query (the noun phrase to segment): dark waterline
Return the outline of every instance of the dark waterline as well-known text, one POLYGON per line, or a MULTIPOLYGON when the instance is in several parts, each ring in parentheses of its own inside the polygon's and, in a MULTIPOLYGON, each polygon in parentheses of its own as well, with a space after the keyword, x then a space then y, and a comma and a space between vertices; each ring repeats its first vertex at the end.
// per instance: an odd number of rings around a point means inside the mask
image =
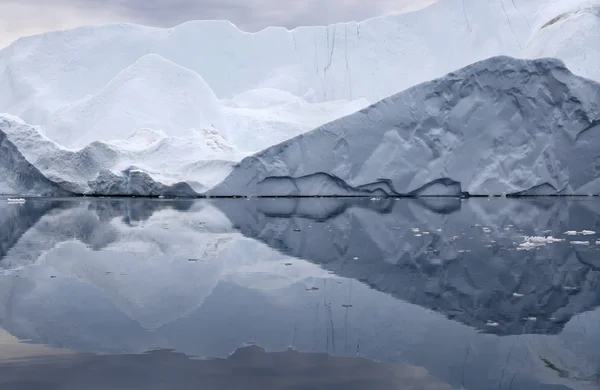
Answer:
POLYGON ((23 389, 116 387, 120 383, 128 388, 195 388, 209 382, 218 388, 352 388, 349 383, 362 384, 360 388, 391 389, 400 382, 408 388, 527 389, 597 389, 600 370, 600 264, 599 257, 600 201, 596 198, 380 198, 317 199, 313 198, 171 200, 101 198, 29 199, 22 205, 0 203, 0 326, 15 338, 0 356, 0 387, 23 389), (566 240, 523 250, 524 236, 550 236, 566 240), (164 362, 164 383, 153 379, 152 373, 164 362), (230 355, 251 357, 248 361, 232 363, 230 355), (576 237, 563 234, 569 230, 580 232, 576 237))

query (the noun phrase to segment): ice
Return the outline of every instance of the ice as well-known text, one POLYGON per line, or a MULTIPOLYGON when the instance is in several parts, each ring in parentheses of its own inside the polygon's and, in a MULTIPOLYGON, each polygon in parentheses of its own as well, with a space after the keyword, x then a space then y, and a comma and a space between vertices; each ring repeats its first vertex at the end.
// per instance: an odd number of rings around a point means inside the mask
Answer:
POLYGON ((50 114, 103 90, 120 72, 148 54, 155 54, 199 74, 220 99, 228 99, 252 89, 273 88, 299 96, 312 95, 316 101, 367 99, 374 102, 413 85, 437 77, 473 62, 495 55, 518 55, 529 34, 528 22, 543 0, 533 0, 515 7, 505 6, 501 0, 443 0, 419 11, 376 18, 360 22, 339 23, 327 26, 301 27, 291 30, 272 26, 256 33, 245 33, 226 21, 193 21, 168 29, 155 28, 129 24, 113 24, 84 27, 22 38, 0 51, 0 91, 0 112, 9 112, 34 125, 43 124, 50 114))
POLYGON ((597 65, 600 61, 600 46, 593 43, 600 41, 600 0, 554 0, 548 2, 536 15, 530 39, 523 51, 523 55, 528 58, 551 57, 560 58, 576 74, 600 81, 600 69, 597 65))
POLYGON ((46 136, 66 147, 83 147, 95 141, 108 141, 121 138, 136 129, 147 128, 163 132, 172 137, 185 137, 196 131, 207 129, 226 130, 219 102, 210 88, 198 74, 182 67, 155 54, 147 54, 121 72, 105 86, 93 95, 55 112, 46 123, 46 136))
POLYGON ((2 126, 0 124, 0 195, 67 195, 66 191, 58 185, 47 178, 34 166, 25 158, 2 130, 2 126))
POLYGON ((123 141, 94 142, 81 149, 67 149, 42 135, 40 129, 26 124, 16 117, 0 114, 0 129, 30 163, 47 178, 59 184, 53 194, 59 194, 68 191, 79 194, 152 195, 163 195, 169 193, 183 195, 190 195, 204 191, 218 183, 229 174, 236 160, 243 156, 217 133, 209 131, 185 138, 169 137, 163 133, 141 128, 123 141), (132 174, 146 176, 141 184, 134 185, 127 179, 132 174), (190 188, 180 191, 171 187, 185 181, 190 188), (158 190, 154 192, 149 191, 150 187, 158 190), (124 182, 130 186, 123 186, 124 182))
MULTIPOLYGON (((327 26, 301 27, 291 30, 272 26, 256 33, 245 33, 227 21, 194 21, 166 29, 127 24, 96 25, 22 38, 0 51, 0 114, 0 128, 23 157, 44 176, 60 186, 54 191, 32 191, 34 184, 19 185, 1 179, 0 193, 49 194, 67 191, 77 194, 114 195, 196 195, 214 189, 243 158, 329 123, 358 111, 365 125, 379 123, 381 110, 366 107, 377 102, 403 90, 496 55, 531 58, 558 57, 576 74, 600 80, 599 55, 594 43, 600 39, 599 0, 554 1, 538 0, 508 4, 502 0, 442 0, 419 11, 327 26)), ((335 173, 324 167, 302 177, 268 178, 261 185, 262 193, 355 195, 378 196, 399 192, 415 196, 456 195, 462 192, 502 195, 527 191, 527 195, 542 195, 555 192, 596 194, 593 139, 589 132, 576 139, 524 130, 512 131, 541 93, 544 108, 561 103, 552 90, 563 80, 550 77, 540 90, 530 84, 525 97, 504 95, 493 106, 481 100, 494 93, 483 87, 474 94, 460 88, 469 98, 453 95, 453 112, 443 111, 446 94, 428 96, 427 106, 410 108, 420 113, 420 124, 407 113, 395 124, 416 129, 429 127, 425 137, 399 138, 387 130, 370 158, 359 163, 361 172, 348 172, 358 168, 344 141, 321 150, 338 162, 335 173), (477 148, 478 165, 469 165, 459 177, 444 170, 457 170, 463 162, 456 151, 448 161, 436 157, 437 143, 449 145, 464 142, 463 148, 477 148), (473 111, 476 119, 469 131, 477 131, 478 137, 462 138, 468 131, 448 132, 443 114, 456 120, 470 118, 473 111), (503 130, 483 128, 475 122, 488 123, 480 107, 505 119, 503 130), (390 187, 387 170, 402 171, 404 187, 390 187), (509 163, 500 159, 502 145, 519 147, 509 163), (561 164, 551 164, 546 152, 558 153, 561 164), (584 152, 567 158, 572 143, 584 152), (566 146, 542 146, 548 138, 566 146), (396 164, 428 167, 419 172, 396 164), (402 152, 406 154, 401 161, 387 158, 402 152), (564 166, 588 167, 577 172, 564 166), (501 175, 497 183, 490 178, 501 175)), ((579 94, 586 115, 595 119, 595 95, 579 94)), ((488 88, 507 81, 502 73, 483 78, 488 88)), ((307 155, 304 167, 321 163, 312 155, 307 155)), ((411 96, 412 91, 401 95, 418 105, 420 96, 411 96)), ((559 115, 557 105, 543 120, 559 115)), ((219 194, 232 195, 221 186, 219 194)))
POLYGON ((399 195, 460 195, 465 192, 472 195, 527 194, 600 194, 600 181, 594 167, 600 148, 600 84, 573 75, 560 61, 551 59, 521 60, 508 57, 494 57, 469 66, 436 80, 419 85, 385 99, 349 116, 337 120, 244 159, 224 181, 208 193, 212 195, 325 196, 354 194, 399 195))
POLYGON ((526 236, 523 243, 519 244, 517 250, 529 250, 533 249, 549 244, 560 242, 564 242, 564 239, 560 239, 550 236, 526 236))

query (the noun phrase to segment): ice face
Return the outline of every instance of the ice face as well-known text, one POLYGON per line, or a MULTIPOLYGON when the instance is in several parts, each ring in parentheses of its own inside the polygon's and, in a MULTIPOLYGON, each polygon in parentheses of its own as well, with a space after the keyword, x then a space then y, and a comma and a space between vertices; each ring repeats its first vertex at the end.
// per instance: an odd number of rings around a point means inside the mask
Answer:
MULTIPOLYGON (((271 27, 257 33, 245 33, 226 21, 196 21, 165 29, 126 24, 93 26, 23 38, 0 51, 0 112, 9 112, 7 138, 27 161, 44 176, 72 193, 107 195, 117 190, 124 194, 166 194, 176 188, 179 195, 205 193, 221 182, 241 159, 354 112, 404 89, 496 54, 530 58, 559 57, 576 74, 599 80, 597 62, 598 0, 552 1, 535 0, 507 5, 503 1, 443 0, 419 11, 349 23, 289 30, 271 27), (132 172, 136 175, 135 185, 128 180, 132 172)), ((287 164, 311 167, 305 174, 299 169, 280 180, 267 173, 259 188, 243 194, 366 194, 455 195, 465 191, 476 194, 528 193, 595 193, 596 162, 591 131, 574 140, 548 129, 562 127, 551 120, 565 104, 577 104, 557 97, 554 90, 563 88, 550 78, 537 92, 531 83, 521 96, 501 86, 502 98, 487 89, 513 80, 493 71, 481 86, 450 87, 442 96, 403 94, 404 113, 392 113, 399 103, 392 98, 355 116, 369 127, 383 124, 358 152, 352 151, 345 136, 333 136, 340 143, 320 145, 324 153, 304 156, 304 150, 319 150, 314 144, 286 156, 287 164), (531 130, 517 129, 521 115, 533 115, 531 130), (333 152, 336 167, 313 167, 333 152), (565 157, 574 141, 582 153, 565 157), (414 129, 416 137, 395 130, 395 126, 414 129), (409 98, 414 100, 416 119, 408 113, 409 98), (542 93, 541 110, 533 108, 542 93), (460 120, 471 127, 456 130, 460 120), (474 153, 475 165, 466 158, 474 153), (305 157, 313 161, 291 162, 305 157), (495 106, 480 100, 493 99, 495 106), (514 154, 505 162, 508 149, 514 154)), ((595 116, 589 109, 596 95, 579 94, 585 115, 595 116)), ((0 183, 0 193, 20 192, 6 181, 0 183)), ((587 123, 574 107, 574 122, 587 123)))
POLYGON ((526 194, 600 194, 597 168, 600 146, 600 85, 573 75, 559 60, 519 60, 507 57, 495 57, 472 65, 439 79, 419 85, 374 104, 365 109, 282 143, 243 160, 225 181, 208 193, 212 195, 264 195, 275 196, 298 195, 323 196, 374 193, 386 195, 459 195, 464 192, 475 195, 526 194))

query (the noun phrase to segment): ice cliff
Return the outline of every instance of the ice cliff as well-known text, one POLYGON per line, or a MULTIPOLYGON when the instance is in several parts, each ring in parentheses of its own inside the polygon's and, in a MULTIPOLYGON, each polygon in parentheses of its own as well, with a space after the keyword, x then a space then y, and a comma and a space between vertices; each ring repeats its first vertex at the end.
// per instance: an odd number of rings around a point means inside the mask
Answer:
POLYGON ((328 196, 339 195, 459 195, 464 192, 473 195, 528 194, 600 194, 600 179, 598 169, 600 142, 600 84, 573 75, 560 60, 544 59, 529 61, 503 57, 496 57, 473 64, 439 79, 416 86, 378 102, 356 113, 332 122, 244 159, 222 183, 210 191, 210 195, 328 196))

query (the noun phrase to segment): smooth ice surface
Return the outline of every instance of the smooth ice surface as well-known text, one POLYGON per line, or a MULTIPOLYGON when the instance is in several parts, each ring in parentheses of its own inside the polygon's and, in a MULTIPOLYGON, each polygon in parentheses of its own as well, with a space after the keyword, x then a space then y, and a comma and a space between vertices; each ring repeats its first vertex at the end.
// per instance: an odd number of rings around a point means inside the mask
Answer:
MULTIPOLYGON (((509 388, 518 390, 593 389, 597 387, 599 331, 598 258, 598 234, 588 235, 590 245, 572 245, 569 241, 550 242, 528 251, 517 250, 524 237, 561 236, 567 231, 600 231, 600 202, 596 199, 544 199, 345 199, 286 199, 175 201, 132 199, 64 200, 29 200, 20 206, 0 202, 0 223, 11 228, 0 230, 0 320, 4 329, 33 348, 42 345, 73 354, 105 354, 107 359, 86 357, 98 363, 128 361, 128 355, 155 349, 168 349, 202 358, 227 358, 233 351, 251 342, 275 354, 291 346, 299 352, 370 358, 384 364, 420 367, 420 372, 456 389, 509 388)), ((163 355, 164 369, 187 365, 163 355)), ((2 369, 12 348, 1 348, 2 369)), ((22 360, 23 368, 37 362, 22 360)), ((278 374, 261 372, 269 379, 278 374)), ((2 375, 1 382, 15 376, 2 375)))
POLYGON ((208 193, 214 195, 304 196, 383 195, 460 195, 462 191, 472 195, 527 194, 537 195, 550 194, 600 195, 600 177, 597 164, 600 147, 600 84, 574 75, 559 61, 554 59, 520 60, 507 57, 495 57, 474 64, 436 80, 416 86, 378 102, 356 113, 332 122, 244 159, 224 181, 208 193))

